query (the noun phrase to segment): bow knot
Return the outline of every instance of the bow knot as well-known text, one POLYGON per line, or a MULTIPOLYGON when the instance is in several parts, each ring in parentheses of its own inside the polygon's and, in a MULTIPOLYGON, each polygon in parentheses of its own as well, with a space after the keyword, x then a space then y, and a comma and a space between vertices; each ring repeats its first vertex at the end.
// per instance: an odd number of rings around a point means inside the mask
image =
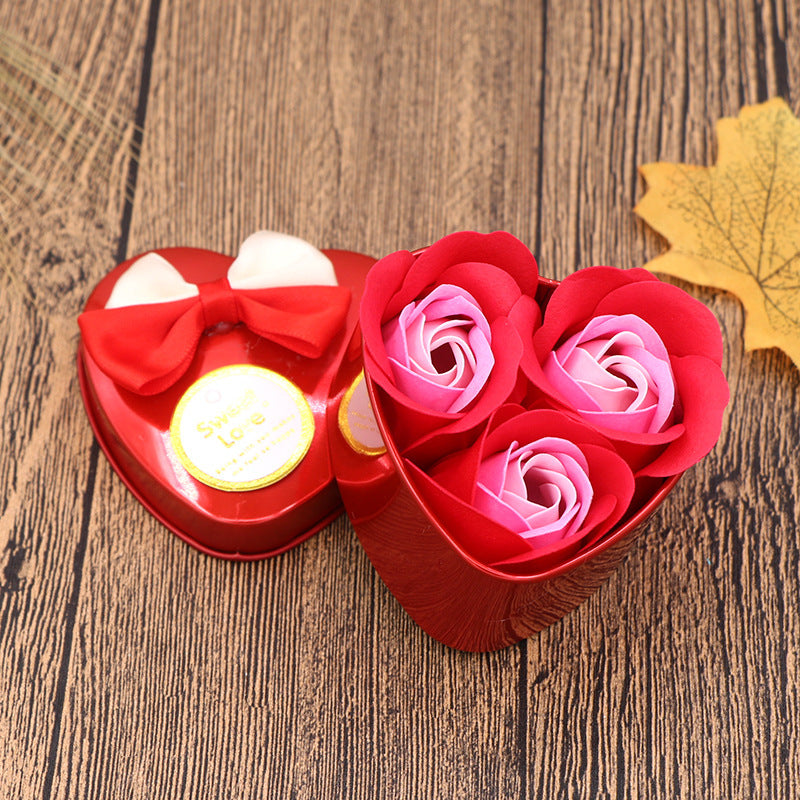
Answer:
POLYGON ((231 286, 228 277, 226 276, 216 281, 197 284, 203 315, 204 324, 206 331, 222 323, 227 323, 234 325, 241 322, 234 291, 231 286))
POLYGON ((204 332, 223 323, 234 325, 241 323, 258 335, 307 358, 319 358, 343 326, 350 301, 350 289, 336 285, 334 269, 327 257, 304 241, 280 234, 259 231, 244 242, 226 277, 198 285, 187 283, 173 265, 156 253, 149 253, 136 260, 118 279, 105 308, 83 312, 79 319, 84 344, 92 359, 115 383, 140 395, 162 393, 179 379, 189 367, 204 332))

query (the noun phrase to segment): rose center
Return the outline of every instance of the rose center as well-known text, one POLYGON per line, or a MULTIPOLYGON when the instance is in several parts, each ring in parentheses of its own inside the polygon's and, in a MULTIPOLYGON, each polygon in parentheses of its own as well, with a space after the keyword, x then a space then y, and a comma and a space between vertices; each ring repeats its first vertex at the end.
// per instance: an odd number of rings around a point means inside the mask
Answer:
POLYGON ((636 382, 627 374, 616 365, 612 365, 607 368, 609 374, 620 380, 630 389, 636 390, 637 388, 636 382))
POLYGON ((562 395, 587 418, 604 427, 635 433, 653 433, 661 431, 670 423, 676 403, 675 386, 668 353, 657 332, 644 320, 631 314, 623 315, 601 315, 590 320, 583 330, 575 334, 552 352, 544 366, 545 374, 562 395))
POLYGON ((574 532, 582 523, 588 512, 593 492, 588 476, 588 465, 582 451, 572 442, 557 437, 545 437, 526 444, 512 443, 508 449, 491 455, 484 459, 479 466, 475 506, 497 521, 526 538, 534 537, 541 543, 558 540, 574 532))
POLYGON ((434 369, 440 374, 446 373, 455 367, 456 361, 452 346, 448 345, 442 345, 433 350, 431 354, 431 362, 434 369))
POLYGON ((530 469, 524 476, 524 481, 526 488, 528 501, 534 504, 547 508, 559 505, 559 513, 563 512, 561 501, 561 493, 557 487, 551 482, 547 481, 539 469, 530 469))

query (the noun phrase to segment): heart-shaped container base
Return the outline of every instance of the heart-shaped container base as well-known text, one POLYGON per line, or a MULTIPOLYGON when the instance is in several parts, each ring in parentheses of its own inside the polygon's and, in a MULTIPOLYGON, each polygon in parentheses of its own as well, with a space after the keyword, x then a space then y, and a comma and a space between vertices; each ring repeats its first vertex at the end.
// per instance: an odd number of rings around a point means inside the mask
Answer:
MULTIPOLYGON (((159 395, 141 396, 120 387, 104 374, 81 343, 78 354, 78 369, 82 395, 92 427, 111 464, 129 489, 155 517, 187 543, 206 553, 227 559, 250 560, 277 555, 306 539, 341 513, 341 504, 329 455, 327 409, 332 384, 355 328, 365 276, 375 259, 348 251, 323 251, 333 264, 339 284, 351 288, 352 298, 346 324, 319 359, 305 359, 248 331, 242 324, 204 333, 190 368, 173 386, 159 395), (288 379, 302 392, 313 417, 313 433, 306 453, 290 472, 273 484, 248 491, 225 491, 198 480, 183 467, 170 440, 170 426, 176 408, 190 387, 209 372, 233 365, 264 367, 288 379)), ((192 248, 172 248, 156 251, 174 266, 189 283, 201 283, 224 278, 233 258, 218 253, 192 248)), ((117 267, 99 283, 87 302, 86 311, 104 307, 118 278, 133 264, 133 258, 117 267)))
MULTIPOLYGON (((509 575, 480 563, 461 548, 452 533, 441 526, 410 481, 383 414, 381 392, 366 374, 363 378, 359 336, 356 332, 334 383, 329 418, 332 457, 345 507, 364 549, 387 587, 410 615, 430 636, 450 647, 468 651, 491 651, 513 644, 552 624, 583 602, 613 573, 644 527, 644 523, 674 487, 681 476, 651 480, 639 486, 632 509, 619 525, 594 544, 552 569, 525 576, 509 575), (363 394, 360 423, 371 442, 378 433, 385 444, 385 451, 353 444, 352 429, 341 409, 356 392, 363 394), (363 407, 371 403, 371 417, 365 422, 363 407)), ((544 303, 557 283, 540 278, 539 300, 544 303)))

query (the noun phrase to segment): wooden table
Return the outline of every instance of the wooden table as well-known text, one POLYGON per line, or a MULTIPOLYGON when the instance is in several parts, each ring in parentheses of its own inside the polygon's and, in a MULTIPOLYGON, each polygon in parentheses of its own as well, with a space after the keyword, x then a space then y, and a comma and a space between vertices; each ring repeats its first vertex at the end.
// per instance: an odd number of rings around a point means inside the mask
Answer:
POLYGON ((590 264, 642 265, 667 245, 631 213, 644 188, 636 167, 655 160, 713 163, 715 119, 777 94, 800 104, 800 5, 794 0, 436 2, 384 3, 355 0, 253 2, 94 0, 2 0, 0 27, 24 37, 77 75, 88 92, 131 133, 104 156, 105 174, 86 167, 99 152, 75 159, 73 187, 19 208, 8 219, 11 280, 3 278, 0 308, 0 442, 0 795, 4 798, 516 798, 768 798, 796 796, 800 782, 798 475, 799 371, 777 350, 744 353, 742 308, 732 295, 685 287, 711 307, 723 325, 732 398, 717 449, 683 479, 618 572, 586 604, 536 637, 496 653, 476 655, 447 650, 417 628, 377 577, 345 517, 281 558, 239 565, 202 556, 165 530, 132 498, 98 449, 82 407, 74 362, 78 313, 97 280, 128 254, 180 243, 233 253, 247 233, 265 227, 299 235, 319 245, 379 253, 420 246, 456 229, 509 229, 532 247, 546 276, 559 277, 590 264), (138 162, 130 160, 130 142, 142 146, 138 162))

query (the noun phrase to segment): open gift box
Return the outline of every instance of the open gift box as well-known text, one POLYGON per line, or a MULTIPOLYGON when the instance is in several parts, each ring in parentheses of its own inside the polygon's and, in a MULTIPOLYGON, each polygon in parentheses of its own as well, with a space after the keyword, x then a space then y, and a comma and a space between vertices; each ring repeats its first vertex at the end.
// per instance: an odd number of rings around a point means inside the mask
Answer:
MULTIPOLYGON (((446 529, 411 481, 386 412, 386 398, 364 366, 357 313, 366 275, 375 259, 348 251, 322 251, 331 269, 330 281, 305 280, 305 300, 295 297, 295 286, 279 288, 292 299, 281 312, 313 316, 336 304, 321 286, 344 286, 353 296, 310 353, 285 336, 294 323, 281 316, 272 333, 252 330, 231 294, 233 264, 244 261, 245 245, 237 258, 187 247, 156 251, 190 289, 188 298, 146 300, 126 286, 132 302, 117 306, 113 298, 141 257, 121 264, 101 281, 87 302, 78 357, 81 389, 91 424, 111 464, 132 492, 160 521, 189 544, 211 555, 243 561, 276 555, 306 539, 341 513, 342 500, 360 541, 382 579, 413 619, 435 639, 459 650, 487 651, 510 645, 551 624, 581 603, 615 570, 650 515, 677 483, 679 475, 644 480, 624 517, 611 530, 551 567, 520 575, 486 565, 465 550, 454 532, 446 529), (126 310, 102 335, 134 338, 112 355, 129 364, 138 347, 147 362, 147 330, 137 339, 138 329, 158 328, 168 337, 194 313, 191 348, 181 338, 181 365, 159 365, 159 374, 137 369, 134 379, 109 367, 95 331, 89 347, 85 319, 120 307, 126 310), (163 307, 181 305, 178 315, 165 321, 157 319, 163 307)), ((536 300, 543 308, 557 283, 539 278, 536 300)), ((147 270, 133 283, 158 283, 147 270)))

